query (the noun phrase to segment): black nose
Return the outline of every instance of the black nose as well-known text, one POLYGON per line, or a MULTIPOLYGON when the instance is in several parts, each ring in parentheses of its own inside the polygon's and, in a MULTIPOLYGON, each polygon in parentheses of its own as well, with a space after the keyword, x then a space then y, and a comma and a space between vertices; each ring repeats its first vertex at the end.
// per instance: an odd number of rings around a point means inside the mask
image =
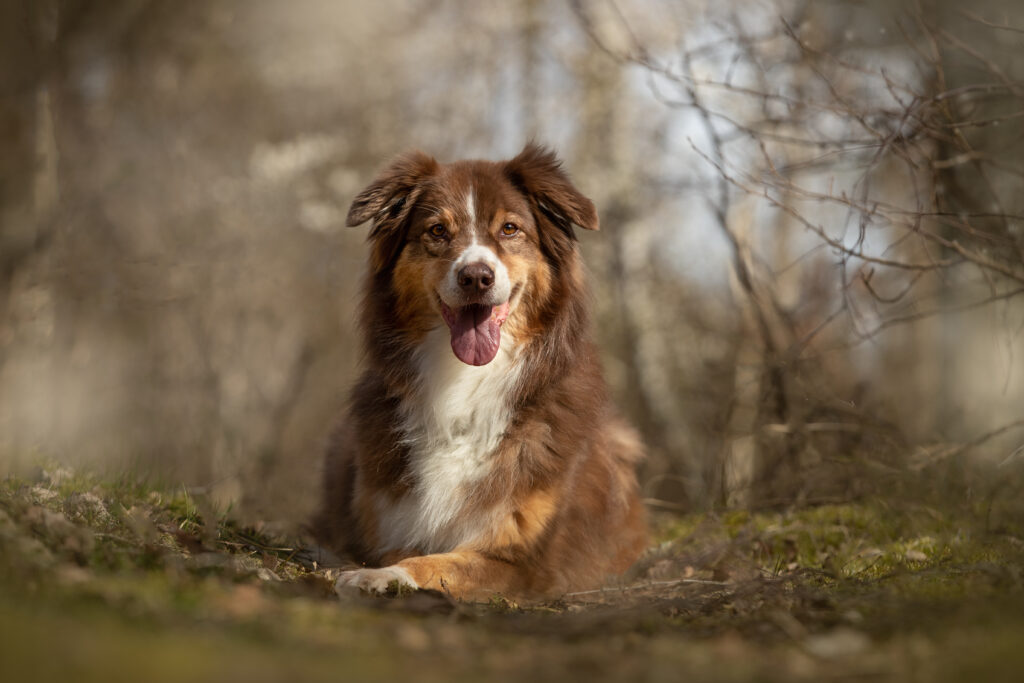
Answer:
POLYGON ((491 288, 494 283, 494 274, 492 269, 487 265, 481 262, 478 262, 467 265, 460 270, 457 277, 460 288, 467 293, 481 293, 491 288))

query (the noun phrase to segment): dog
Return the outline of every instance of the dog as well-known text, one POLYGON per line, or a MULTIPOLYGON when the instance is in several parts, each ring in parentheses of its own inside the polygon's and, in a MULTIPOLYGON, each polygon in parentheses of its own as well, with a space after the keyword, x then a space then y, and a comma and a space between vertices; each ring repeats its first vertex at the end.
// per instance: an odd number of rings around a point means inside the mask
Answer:
POLYGON ((556 595, 598 587, 610 576, 623 573, 645 549, 647 523, 634 469, 645 454, 639 438, 610 405, 596 349, 589 335, 585 278, 574 228, 598 230, 595 205, 577 190, 550 149, 531 143, 511 160, 440 163, 418 150, 397 158, 355 198, 347 217, 349 227, 372 221, 369 262, 360 314, 366 367, 352 392, 349 412, 334 435, 326 459, 322 507, 313 526, 320 542, 363 566, 340 574, 336 588, 381 593, 400 587, 440 590, 462 600, 486 599, 496 594, 526 598, 556 595))

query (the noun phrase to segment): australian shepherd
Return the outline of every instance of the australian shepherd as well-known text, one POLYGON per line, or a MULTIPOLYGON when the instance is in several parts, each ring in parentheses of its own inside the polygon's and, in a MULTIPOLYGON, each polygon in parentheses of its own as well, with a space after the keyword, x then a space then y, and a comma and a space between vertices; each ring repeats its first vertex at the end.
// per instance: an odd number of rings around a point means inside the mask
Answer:
POLYGON ((340 575, 337 586, 381 593, 396 585, 440 590, 466 600, 501 594, 525 597, 560 594, 594 587, 633 564, 646 544, 646 521, 634 469, 644 452, 634 431, 617 416, 609 401, 596 350, 589 334, 584 273, 573 228, 598 229, 595 205, 574 187, 552 152, 531 143, 515 158, 503 162, 467 161, 443 164, 418 151, 399 157, 355 198, 346 220, 351 227, 371 221, 369 262, 360 316, 366 367, 352 393, 350 411, 337 432, 327 455, 323 504, 315 525, 322 542, 363 565, 340 575))

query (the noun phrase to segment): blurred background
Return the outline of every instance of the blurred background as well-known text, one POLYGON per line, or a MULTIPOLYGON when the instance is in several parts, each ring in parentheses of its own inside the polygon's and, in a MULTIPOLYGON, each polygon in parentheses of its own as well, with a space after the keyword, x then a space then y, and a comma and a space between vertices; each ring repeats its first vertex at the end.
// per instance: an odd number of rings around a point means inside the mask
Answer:
POLYGON ((361 360, 353 314, 365 260, 365 230, 342 225, 350 200, 394 154, 418 147, 440 159, 510 157, 531 137, 557 148, 578 186, 598 204, 603 231, 580 236, 593 287, 594 325, 616 402, 642 432, 652 454, 641 475, 654 508, 694 510, 833 502, 925 483, 943 495, 987 497, 1019 478, 1024 422, 1024 5, 1014 0, 962 2, 664 0, 474 2, 450 0, 334 1, 7 0, 0 5, 0 470, 19 470, 43 459, 134 472, 201 489, 246 517, 303 520, 317 500, 322 450, 361 360))

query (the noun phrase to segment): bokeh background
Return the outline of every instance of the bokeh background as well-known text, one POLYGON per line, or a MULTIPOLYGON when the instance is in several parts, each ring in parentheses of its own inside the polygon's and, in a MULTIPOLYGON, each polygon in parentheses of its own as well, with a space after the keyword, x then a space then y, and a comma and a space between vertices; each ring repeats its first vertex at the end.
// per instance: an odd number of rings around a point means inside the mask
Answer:
POLYGON ((952 1, 634 0, 479 2, 448 0, 223 0, 185 3, 168 0, 6 0, 0 7, 0 470, 22 470, 43 459, 133 472, 201 490, 248 518, 303 520, 316 502, 322 451, 361 357, 353 314, 365 260, 365 230, 343 227, 349 201, 393 155, 417 147, 441 159, 509 157, 532 138, 557 148, 578 186, 598 204, 603 231, 580 236, 591 275, 595 330, 616 401, 643 434, 652 454, 642 473, 646 498, 656 508, 688 510, 826 502, 925 485, 941 495, 1014 497, 1024 436, 1024 4, 1011 0, 952 1))

